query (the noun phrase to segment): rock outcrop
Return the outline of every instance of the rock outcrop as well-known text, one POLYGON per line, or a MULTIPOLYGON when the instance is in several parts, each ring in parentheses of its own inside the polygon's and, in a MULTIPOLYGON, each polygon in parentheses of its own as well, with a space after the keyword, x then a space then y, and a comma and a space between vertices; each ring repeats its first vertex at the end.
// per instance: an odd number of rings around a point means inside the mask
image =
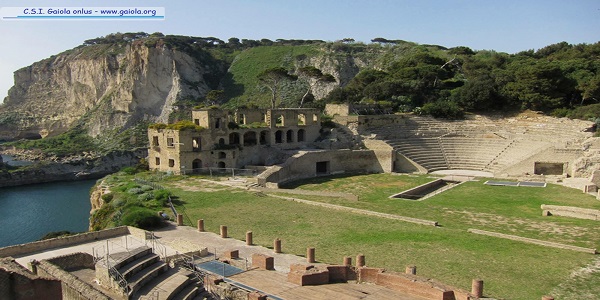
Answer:
POLYGON ((116 172, 125 167, 134 165, 139 162, 141 158, 146 156, 145 151, 114 151, 104 156, 92 158, 72 158, 68 160, 63 160, 59 162, 44 162, 16 170, 6 171, 0 171, 0 187, 15 186, 47 182, 64 181, 70 181, 97 178, 116 172))
POLYGON ((203 97, 210 88, 204 79, 206 73, 223 73, 226 66, 197 60, 187 53, 171 49, 163 45, 149 47, 140 41, 124 44, 103 44, 83 46, 65 52, 16 71, 14 75, 15 85, 11 88, 0 113, 11 117, 0 124, 0 139, 10 139, 26 137, 33 138, 59 134, 66 131, 78 122, 85 123, 88 133, 94 137, 100 135, 103 131, 131 126, 142 120, 153 122, 166 122, 175 102, 179 99, 203 97))

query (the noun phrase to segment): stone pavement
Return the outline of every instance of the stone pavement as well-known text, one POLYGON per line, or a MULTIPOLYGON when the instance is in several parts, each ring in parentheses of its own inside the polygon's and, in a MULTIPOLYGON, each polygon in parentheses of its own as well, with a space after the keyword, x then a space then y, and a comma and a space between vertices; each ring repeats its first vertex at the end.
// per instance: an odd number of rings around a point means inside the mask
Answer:
MULTIPOLYGON (((306 264, 306 258, 290 254, 276 253, 271 249, 256 245, 248 246, 245 242, 231 238, 222 238, 217 234, 209 232, 198 232, 196 228, 185 226, 177 226, 172 222, 166 227, 154 232, 158 241, 165 246, 168 256, 188 251, 192 248, 200 249, 208 248, 208 258, 217 254, 217 258, 221 257, 225 251, 238 250, 240 259, 246 259, 250 267, 252 254, 262 254, 274 257, 274 263, 275 271, 267 271, 254 269, 230 277, 229 280, 248 286, 267 294, 283 299, 373 299, 424 300, 422 298, 400 293, 387 288, 371 284, 358 284, 354 282, 322 285, 318 286, 300 286, 287 282, 287 275, 291 264, 306 264)), ((16 261, 25 267, 29 261, 46 259, 78 252, 104 254, 107 248, 111 254, 134 249, 144 245, 152 248, 152 241, 143 241, 130 234, 113 238, 85 243, 72 246, 47 250, 15 257, 16 261)))
POLYGON ((240 258, 247 258, 250 266, 252 254, 264 254, 274 257, 275 270, 282 272, 289 272, 289 265, 297 263, 305 263, 307 259, 295 255, 282 253, 276 253, 271 249, 259 246, 248 246, 245 242, 231 238, 221 238, 220 235, 210 232, 198 232, 196 228, 185 226, 175 226, 172 222, 166 227, 153 232, 159 241, 175 251, 183 251, 178 249, 184 249, 179 245, 181 241, 185 241, 187 249, 191 243, 201 248, 208 248, 209 255, 213 257, 216 252, 217 258, 221 257, 225 251, 238 250, 240 258))

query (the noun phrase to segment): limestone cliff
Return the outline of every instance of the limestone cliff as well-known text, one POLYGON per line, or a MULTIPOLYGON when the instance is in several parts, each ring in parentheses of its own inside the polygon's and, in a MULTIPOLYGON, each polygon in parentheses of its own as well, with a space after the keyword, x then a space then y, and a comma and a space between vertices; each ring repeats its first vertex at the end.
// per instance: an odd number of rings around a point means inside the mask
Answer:
MULTIPOLYGON (((334 77, 336 82, 310 82, 312 92, 316 99, 321 99, 337 87, 346 85, 364 68, 383 68, 388 54, 395 48, 371 47, 360 47, 350 51, 337 49, 335 44, 321 42, 304 46, 280 45, 240 48, 218 43, 209 38, 139 34, 118 34, 87 41, 83 45, 35 63, 14 73, 14 84, 0 108, 0 141, 22 138, 37 138, 57 135, 78 126, 91 136, 106 140, 115 134, 144 122, 167 122, 169 117, 188 118, 187 110, 198 104, 212 104, 212 100, 204 100, 210 90, 224 90, 225 97, 217 100, 220 105, 230 100, 229 106, 260 104, 262 100, 269 101, 269 94, 259 87, 257 74, 266 68, 274 66, 284 66, 293 73, 303 66, 313 66, 334 77)), ((285 88, 287 98, 297 101, 306 93, 308 85, 300 80, 285 88)), ((285 102, 292 106, 298 104, 285 102)))
POLYGON ((164 45, 149 47, 140 41, 124 44, 104 44, 81 46, 33 64, 14 73, 15 85, 11 88, 0 113, 10 116, 10 120, 0 125, 0 139, 10 139, 18 137, 30 137, 54 135, 66 131, 83 118, 88 132, 91 136, 98 136, 104 130, 128 127, 141 120, 166 122, 176 100, 188 97, 194 98, 203 97, 210 88, 203 78, 205 74, 223 72, 224 67, 195 59, 190 54, 172 49, 164 45))

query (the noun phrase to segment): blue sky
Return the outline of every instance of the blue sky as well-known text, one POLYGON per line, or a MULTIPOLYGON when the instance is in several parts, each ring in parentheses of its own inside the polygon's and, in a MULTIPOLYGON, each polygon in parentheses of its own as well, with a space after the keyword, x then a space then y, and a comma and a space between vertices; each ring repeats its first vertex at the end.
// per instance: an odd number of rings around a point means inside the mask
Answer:
POLYGON ((467 46, 475 50, 487 49, 510 53, 531 49, 538 49, 547 45, 564 41, 571 43, 594 43, 600 41, 600 0, 577 0, 573 1, 553 0, 411 0, 301 0, 205 0, 139 1, 133 0, 111 1, 90 0, 86 1, 42 0, 34 1, 0 0, 1 7, 165 7, 166 19, 162 21, 0 21, 0 99, 4 98, 13 81, 12 74, 15 70, 81 44, 84 40, 116 32, 136 32, 140 31, 199 36, 212 36, 225 40, 231 37, 254 39, 317 39, 332 41, 344 38, 353 38, 358 41, 368 42, 375 37, 406 40, 423 44, 435 44, 447 47, 467 46))

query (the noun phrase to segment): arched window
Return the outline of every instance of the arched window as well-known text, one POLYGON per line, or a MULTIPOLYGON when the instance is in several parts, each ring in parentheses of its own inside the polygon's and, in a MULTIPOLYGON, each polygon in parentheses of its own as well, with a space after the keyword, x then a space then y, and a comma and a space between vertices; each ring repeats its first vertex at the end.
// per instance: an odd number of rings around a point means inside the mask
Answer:
POLYGON ((286 133, 286 142, 288 143, 292 143, 294 142, 293 137, 294 139, 294 134, 293 130, 288 130, 286 133))
POLYGON ((285 119, 284 115, 279 115, 276 120, 276 126, 279 127, 284 127, 285 125, 285 119))
POLYGON ((193 151, 201 151, 201 139, 200 137, 196 137, 192 139, 192 143, 193 151))
POLYGON ((281 130, 277 130, 279 131, 276 131, 275 136, 275 143, 283 143, 283 132, 281 130))
POLYGON ((252 146, 257 144, 256 132, 251 131, 244 133, 244 146, 252 146))
POLYGON ((218 154, 218 158, 221 159, 226 159, 226 153, 224 152, 219 152, 218 154))
POLYGON ((235 132, 229 134, 229 144, 231 145, 235 145, 240 144, 240 137, 239 133, 235 132))
POLYGON ((260 144, 262 145, 266 145, 270 143, 270 136, 269 131, 261 131, 260 136, 260 144))
POLYGON ((298 129, 297 136, 297 141, 300 142, 304 142, 305 140, 305 131, 304 129, 300 129, 299 131, 298 129))
POLYGON ((226 168, 226 163, 222 161, 218 162, 218 168, 226 168))
POLYGON ((298 125, 306 125, 306 118, 305 114, 299 114, 298 117, 298 125))

